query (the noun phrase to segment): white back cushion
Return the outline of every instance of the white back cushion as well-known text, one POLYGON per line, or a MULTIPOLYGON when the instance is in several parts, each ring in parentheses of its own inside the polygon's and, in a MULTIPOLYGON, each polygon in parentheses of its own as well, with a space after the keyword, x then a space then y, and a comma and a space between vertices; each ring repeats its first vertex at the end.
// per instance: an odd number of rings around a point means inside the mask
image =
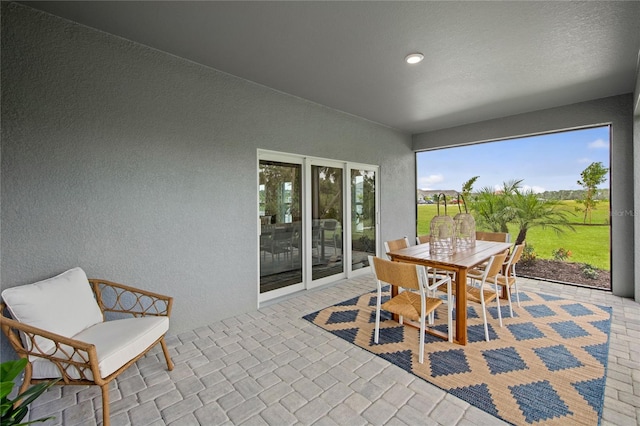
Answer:
MULTIPOLYGON (((95 299, 85 272, 80 268, 74 268, 54 277, 32 284, 19 286, 6 289, 2 292, 2 297, 8 308, 13 318, 22 323, 28 324, 67 337, 71 337, 91 326, 103 321, 103 315, 95 299)), ((40 339, 36 342, 42 351, 46 351, 52 348, 53 344, 47 339, 40 339)))

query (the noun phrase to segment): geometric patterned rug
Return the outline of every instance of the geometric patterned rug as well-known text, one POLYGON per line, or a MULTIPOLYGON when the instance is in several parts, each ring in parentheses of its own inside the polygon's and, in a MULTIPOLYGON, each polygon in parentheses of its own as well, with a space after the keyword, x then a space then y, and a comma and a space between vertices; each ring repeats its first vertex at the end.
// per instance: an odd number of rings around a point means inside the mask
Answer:
MULTIPOLYGON (((418 362, 419 329, 400 325, 382 310, 379 343, 375 344, 373 339, 375 322, 376 290, 305 316, 305 319, 338 336, 377 355, 502 420, 517 425, 537 424, 588 425, 600 425, 604 396, 612 308, 559 298, 555 296, 520 291, 521 308, 513 299, 514 318, 509 317, 509 308, 501 300, 503 327, 499 326, 496 304, 492 303, 488 310, 490 341, 485 341, 480 304, 470 303, 467 310, 469 343, 464 347, 426 334, 424 364, 418 362)), ((446 307, 442 304, 437 313, 433 328, 447 332, 446 307)), ((383 302, 390 297, 388 287, 383 292, 383 302)))

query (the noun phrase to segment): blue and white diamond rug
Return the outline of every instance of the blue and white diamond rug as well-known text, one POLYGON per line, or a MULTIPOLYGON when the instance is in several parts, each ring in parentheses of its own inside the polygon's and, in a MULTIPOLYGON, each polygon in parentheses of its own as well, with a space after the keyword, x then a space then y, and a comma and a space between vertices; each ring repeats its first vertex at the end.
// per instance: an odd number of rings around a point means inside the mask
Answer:
MULTIPOLYGON (((463 347, 426 334, 424 364, 418 364, 418 328, 397 324, 388 313, 382 312, 379 344, 373 342, 375 319, 376 292, 374 291, 307 315, 305 319, 338 336, 377 355, 496 417, 516 425, 539 424, 573 424, 596 425, 600 423, 604 398, 611 315, 611 308, 593 305, 542 294, 520 292, 521 308, 513 300, 514 318, 510 318, 508 306, 502 303, 503 328, 499 326, 495 302, 489 308, 489 322, 490 342, 485 341, 480 305, 472 304, 468 305, 468 344, 463 347)), ((433 328, 446 332, 446 307, 440 306, 433 328)), ((388 288, 382 298, 389 298, 388 288)))

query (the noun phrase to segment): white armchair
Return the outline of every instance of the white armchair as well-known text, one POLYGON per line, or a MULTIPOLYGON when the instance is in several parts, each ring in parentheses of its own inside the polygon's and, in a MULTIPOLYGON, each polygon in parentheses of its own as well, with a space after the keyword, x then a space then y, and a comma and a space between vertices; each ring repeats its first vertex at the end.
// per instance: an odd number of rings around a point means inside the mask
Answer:
POLYGON ((24 392, 32 384, 60 377, 58 384, 100 386, 102 391, 103 425, 109 426, 109 383, 156 345, 160 343, 169 371, 174 368, 163 336, 169 330, 169 318, 174 298, 103 280, 89 279, 81 268, 74 268, 55 277, 32 284, 5 289, 2 293, 3 302, 0 306, 0 326, 19 357, 29 359, 20 392, 24 392), (9 311, 10 317, 5 315, 5 311, 9 311))

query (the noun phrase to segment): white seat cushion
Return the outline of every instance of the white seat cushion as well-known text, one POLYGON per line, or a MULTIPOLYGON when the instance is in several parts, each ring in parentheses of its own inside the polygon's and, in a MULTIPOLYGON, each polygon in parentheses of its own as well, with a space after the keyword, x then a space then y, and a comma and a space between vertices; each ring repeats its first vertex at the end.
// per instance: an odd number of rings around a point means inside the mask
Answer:
MULTIPOLYGON (((96 301, 85 273, 81 268, 74 268, 54 277, 31 284, 13 287, 4 290, 1 295, 13 318, 22 323, 30 325, 67 337, 71 337, 92 326, 103 321, 103 315, 96 301)), ((53 343, 49 339, 37 338, 36 343, 42 352, 47 352, 53 348, 53 343)), ((23 335, 23 343, 31 350, 30 342, 25 340, 23 335)))
MULTIPOLYGON (((130 318, 104 322, 96 324, 72 337, 77 340, 95 345, 99 363, 100 375, 104 378, 113 373, 145 350, 169 330, 169 317, 163 317, 150 316, 139 318, 130 318)), ((45 359, 39 358, 33 362, 33 378, 52 378, 61 376, 56 366, 51 362, 45 359)), ((71 378, 77 379, 82 377, 77 370, 71 369, 67 372, 71 378)), ((86 378, 92 381, 93 375, 89 372, 85 372, 86 378)), ((75 359, 82 360, 76 354, 75 359)), ((67 354, 70 348, 66 347, 67 354)))

